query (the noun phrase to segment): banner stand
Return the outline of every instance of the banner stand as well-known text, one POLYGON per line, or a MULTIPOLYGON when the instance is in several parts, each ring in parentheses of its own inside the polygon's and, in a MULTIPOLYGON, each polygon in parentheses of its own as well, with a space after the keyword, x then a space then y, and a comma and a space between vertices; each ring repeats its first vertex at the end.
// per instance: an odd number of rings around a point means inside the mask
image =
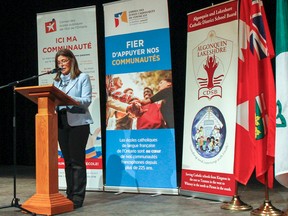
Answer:
POLYGON ((169 21, 167 0, 148 0, 144 1, 138 0, 118 1, 112 3, 104 4, 105 38, 106 88, 107 97, 106 104, 106 170, 104 191, 144 193, 165 194, 178 194, 176 175, 175 131, 174 124, 173 93, 169 21))
POLYGON ((238 56, 238 1, 229 1, 212 6, 187 14, 187 43, 186 80, 184 120, 183 143, 182 171, 181 186, 180 194, 200 197, 201 198, 223 201, 230 201, 235 191, 234 162, 237 100, 238 56))
POLYGON ((181 188, 180 193, 181 195, 186 196, 193 197, 197 197, 209 200, 216 200, 222 202, 226 202, 231 201, 231 196, 224 196, 215 194, 205 193, 191 191, 187 190, 182 190, 181 188))
MULTIPOLYGON (((74 54, 78 62, 80 70, 90 76, 92 87, 92 101, 89 108, 94 123, 90 125, 90 134, 87 142, 86 149, 87 190, 94 191, 102 191, 103 189, 102 149, 101 136, 100 100, 98 58, 96 11, 96 5, 91 6, 39 13, 37 15, 38 70, 40 74, 55 67, 55 55, 57 51, 63 48, 70 49, 74 54)), ((59 189, 65 189, 66 185, 64 167, 64 158, 58 144, 58 165, 59 189)), ((54 74, 48 76, 39 78, 39 85, 45 85, 53 83, 54 74)))
POLYGON ((154 188, 143 188, 125 187, 119 187, 105 186, 104 189, 104 191, 110 192, 125 193, 123 192, 132 193, 136 193, 151 194, 168 195, 178 195, 179 193, 178 189, 172 189, 154 188))

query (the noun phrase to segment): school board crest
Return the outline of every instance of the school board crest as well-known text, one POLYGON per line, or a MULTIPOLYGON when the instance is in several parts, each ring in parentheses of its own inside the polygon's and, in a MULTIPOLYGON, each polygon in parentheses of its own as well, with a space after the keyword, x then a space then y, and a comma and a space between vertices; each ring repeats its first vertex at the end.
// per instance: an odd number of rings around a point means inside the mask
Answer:
POLYGON ((223 38, 217 36, 216 32, 213 30, 207 34, 207 37, 192 50, 192 57, 193 67, 195 79, 198 85, 198 101, 202 98, 207 98, 210 100, 214 97, 218 97, 222 98, 223 84, 227 75, 231 63, 233 48, 233 42, 227 39, 223 38))

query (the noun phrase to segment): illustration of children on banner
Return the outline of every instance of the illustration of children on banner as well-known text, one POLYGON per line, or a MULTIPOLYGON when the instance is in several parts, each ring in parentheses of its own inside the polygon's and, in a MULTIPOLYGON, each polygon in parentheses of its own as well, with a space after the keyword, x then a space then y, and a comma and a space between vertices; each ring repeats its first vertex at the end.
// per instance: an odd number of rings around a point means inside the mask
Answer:
POLYGON ((226 128, 225 121, 222 114, 218 108, 211 106, 207 106, 200 110, 196 116, 193 123, 192 130, 192 144, 195 149, 199 155, 205 158, 211 158, 216 156, 221 150, 223 146, 225 140, 226 134, 226 128))

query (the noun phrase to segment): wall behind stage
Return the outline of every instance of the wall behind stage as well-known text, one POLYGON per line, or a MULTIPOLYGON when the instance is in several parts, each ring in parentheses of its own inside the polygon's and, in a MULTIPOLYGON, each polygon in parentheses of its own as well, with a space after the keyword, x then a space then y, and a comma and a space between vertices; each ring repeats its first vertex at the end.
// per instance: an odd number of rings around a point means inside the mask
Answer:
MULTIPOLYGON (((37 54, 37 41, 36 14, 38 13, 85 6, 96 5, 97 11, 97 16, 98 39, 100 92, 102 100, 105 99, 105 78, 104 39, 104 25, 103 10, 102 3, 114 2, 106 0, 84 0, 80 1, 74 0, 42 0, 44 1, 30 0, 21 1, 15 0, 1 2, 0 15, 1 15, 0 24, 1 29, 0 34, 1 43, 0 60, 1 65, 0 70, 0 86, 34 76, 38 73, 37 54)), ((13 164, 13 109, 16 107, 16 146, 17 164, 24 165, 35 165, 35 134, 34 119, 37 112, 37 106, 17 93, 16 96, 16 106, 13 103, 13 88, 10 87, 0 90, 0 97, 1 101, 0 112, 0 165, 6 165, 13 164)), ((174 92, 175 128, 176 149, 177 161, 177 170, 181 170, 183 131, 183 122, 184 110, 185 76, 186 71, 187 13, 201 9, 209 6, 213 3, 215 4, 225 2, 222 0, 168 0, 171 42, 172 64, 172 71, 176 72, 178 76, 173 76, 174 92)), ((274 38, 275 32, 275 13, 276 1, 263 0, 266 11, 272 37, 274 38)), ((17 86, 22 86, 37 85, 37 79, 23 83, 17 86)), ((105 128, 105 115, 102 111, 102 128, 105 128)), ((105 111, 105 100, 101 102, 101 109, 105 111)), ((105 137, 105 131, 102 131, 102 138, 105 137)), ((105 147, 105 139, 103 139, 103 146, 105 147)), ((103 154, 105 155, 105 148, 103 154)))

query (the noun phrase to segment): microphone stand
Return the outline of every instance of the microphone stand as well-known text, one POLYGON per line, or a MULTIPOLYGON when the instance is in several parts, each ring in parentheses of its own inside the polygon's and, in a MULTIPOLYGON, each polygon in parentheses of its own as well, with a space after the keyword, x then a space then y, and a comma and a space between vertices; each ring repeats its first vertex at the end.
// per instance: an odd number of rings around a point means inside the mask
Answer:
POLYGON ((0 209, 2 209, 12 207, 18 208, 25 212, 30 214, 32 215, 36 215, 36 214, 27 210, 23 208, 19 202, 20 200, 21 199, 17 198, 16 191, 16 185, 17 165, 17 161, 16 146, 17 148, 16 141, 16 94, 15 87, 19 84, 20 84, 29 80, 32 80, 44 75, 55 73, 59 70, 53 69, 55 70, 50 71, 24 79, 19 81, 15 81, 7 84, 3 86, 0 86, 0 90, 9 87, 13 87, 13 198, 10 205, 0 207, 0 209))

